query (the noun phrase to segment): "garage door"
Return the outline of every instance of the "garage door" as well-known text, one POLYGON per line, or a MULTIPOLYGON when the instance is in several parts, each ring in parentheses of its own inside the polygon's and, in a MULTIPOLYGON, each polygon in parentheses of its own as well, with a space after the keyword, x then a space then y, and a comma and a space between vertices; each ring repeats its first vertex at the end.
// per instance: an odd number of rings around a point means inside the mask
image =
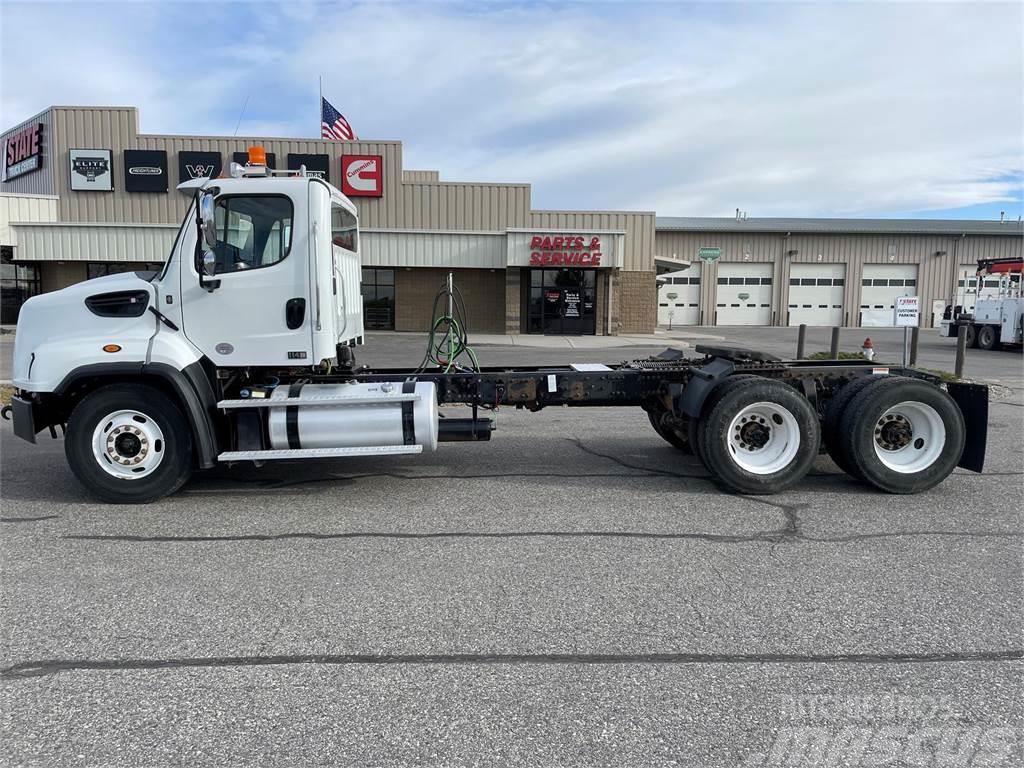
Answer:
POLYGON ((862 278, 860 310, 861 325, 867 327, 891 327, 894 322, 895 297, 905 295, 917 295, 917 265, 865 265, 862 278))
POLYGON ((695 264, 686 269, 658 275, 658 325, 698 325, 700 318, 700 264, 695 264))
POLYGON ((845 282, 845 264, 793 264, 790 271, 788 311, 789 325, 797 326, 803 324, 814 326, 843 326, 843 297, 845 282))
POLYGON ((771 325, 772 286, 772 264, 729 263, 719 265, 716 289, 716 325, 771 325))

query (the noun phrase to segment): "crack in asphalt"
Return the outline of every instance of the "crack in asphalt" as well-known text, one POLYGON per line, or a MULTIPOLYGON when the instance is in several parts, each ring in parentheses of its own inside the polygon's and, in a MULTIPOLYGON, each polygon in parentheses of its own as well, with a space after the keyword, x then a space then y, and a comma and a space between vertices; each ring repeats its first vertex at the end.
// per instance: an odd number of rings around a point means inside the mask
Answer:
POLYGON ((194 668, 216 668, 300 665, 619 665, 644 664, 667 665, 736 664, 912 664, 935 663, 1010 662, 1024 659, 1024 649, 969 652, 806 654, 784 653, 719 654, 715 653, 583 654, 564 654, 554 653, 532 654, 459 653, 451 654, 313 654, 173 658, 163 659, 53 659, 22 662, 0 669, 0 678, 13 679, 50 675, 64 671, 126 671, 194 668))
POLYGON ((58 519, 59 515, 44 515, 42 516, 18 517, 0 517, 0 523, 12 523, 33 522, 54 519, 58 519))

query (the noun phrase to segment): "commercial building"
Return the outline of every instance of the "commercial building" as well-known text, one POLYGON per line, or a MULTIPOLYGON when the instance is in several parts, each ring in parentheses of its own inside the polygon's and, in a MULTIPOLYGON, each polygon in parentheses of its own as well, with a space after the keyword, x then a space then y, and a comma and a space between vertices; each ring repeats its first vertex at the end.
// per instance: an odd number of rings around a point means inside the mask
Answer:
POLYGON ((264 146, 270 166, 319 172, 351 198, 361 212, 364 310, 368 328, 422 331, 429 323, 433 297, 449 270, 464 296, 475 332, 598 334, 650 333, 657 323, 692 324, 888 324, 895 294, 919 294, 926 316, 952 293, 958 278, 980 256, 1021 255, 1021 223, 875 220, 661 218, 650 212, 533 210, 530 184, 442 181, 438 171, 404 169, 401 142, 140 134, 135 107, 52 107, 2 134, 3 180, 0 184, 0 273, 4 323, 12 322, 25 297, 106 273, 157 267, 166 257, 189 200, 175 189, 180 182, 226 172, 230 162, 244 162, 248 146, 264 146))

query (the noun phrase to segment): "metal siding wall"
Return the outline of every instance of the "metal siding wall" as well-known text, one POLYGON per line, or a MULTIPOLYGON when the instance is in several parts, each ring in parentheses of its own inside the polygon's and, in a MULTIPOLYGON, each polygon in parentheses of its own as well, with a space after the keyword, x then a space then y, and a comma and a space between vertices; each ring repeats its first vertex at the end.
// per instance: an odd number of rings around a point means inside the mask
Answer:
POLYGON ((527 226, 539 229, 551 229, 572 231, 613 230, 625 231, 623 266, 623 271, 654 271, 654 214, 646 212, 595 212, 573 211, 531 211, 527 226))
POLYGON ((19 251, 19 259, 35 261, 164 262, 168 256, 178 229, 176 225, 154 226, 108 225, 96 227, 79 225, 14 225, 19 251))
POLYGON ((55 195, 54 179, 55 147, 55 139, 52 110, 48 110, 21 123, 3 134, 0 138, 0 153, 5 148, 7 137, 28 125, 34 123, 44 123, 42 142, 42 165, 39 170, 20 176, 8 182, 0 182, 0 189, 3 193, 22 194, 55 195))
POLYGON ((10 224, 22 222, 55 222, 57 215, 57 197, 0 194, 0 244, 7 245, 17 245, 10 224))
POLYGON ((506 240, 505 235, 461 233, 404 233, 363 231, 360 249, 361 262, 365 266, 465 268, 488 268, 505 270, 506 240))

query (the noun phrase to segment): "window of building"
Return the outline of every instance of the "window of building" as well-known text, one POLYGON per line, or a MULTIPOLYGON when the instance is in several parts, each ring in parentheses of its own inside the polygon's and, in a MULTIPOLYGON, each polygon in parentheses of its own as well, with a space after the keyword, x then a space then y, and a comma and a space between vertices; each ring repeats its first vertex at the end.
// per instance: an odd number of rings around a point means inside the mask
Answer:
POLYGON ((16 324, 21 307, 27 299, 41 292, 40 270, 37 264, 13 264, 13 246, 1 246, 0 251, 0 321, 4 324, 16 324))
POLYGON ((364 325, 366 329, 377 330, 394 330, 395 284, 395 269, 381 268, 362 268, 361 288, 363 303, 364 325))
POLYGON ((216 206, 216 227, 218 234, 218 242, 215 248, 217 274, 221 274, 273 265, 284 259, 290 250, 293 212, 291 202, 287 197, 276 195, 254 196, 225 196, 218 198, 216 206))

